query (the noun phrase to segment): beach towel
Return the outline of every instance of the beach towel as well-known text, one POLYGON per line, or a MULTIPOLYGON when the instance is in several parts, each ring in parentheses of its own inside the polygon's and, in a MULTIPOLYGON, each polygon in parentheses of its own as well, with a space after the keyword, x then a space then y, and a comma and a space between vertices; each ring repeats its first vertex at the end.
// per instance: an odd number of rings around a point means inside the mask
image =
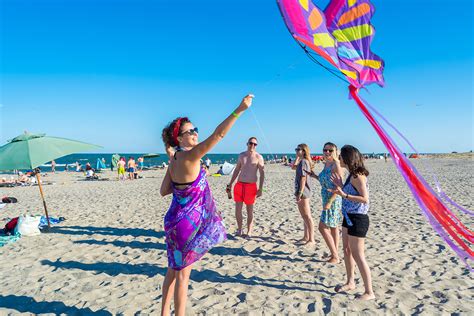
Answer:
POLYGON ((207 180, 205 170, 201 169, 200 173, 194 182, 184 189, 177 189, 173 184, 173 197, 171 205, 165 216, 164 225, 166 238, 168 262, 168 266, 175 270, 180 270, 188 266, 197 261, 215 245, 222 242, 226 239, 226 232, 221 217, 216 208, 207 180))
POLYGON ((14 235, 8 235, 10 236, 4 235, 0 235, 0 247, 2 247, 6 244, 11 243, 17 241, 21 237, 19 233, 18 233, 14 235))
MULTIPOLYGON (((47 219, 45 216, 41 216, 40 222, 38 226, 39 229, 43 229, 43 228, 48 226, 47 219)), ((52 225, 55 225, 65 220, 65 218, 63 217, 55 218, 51 217, 49 218, 51 226, 52 225)))

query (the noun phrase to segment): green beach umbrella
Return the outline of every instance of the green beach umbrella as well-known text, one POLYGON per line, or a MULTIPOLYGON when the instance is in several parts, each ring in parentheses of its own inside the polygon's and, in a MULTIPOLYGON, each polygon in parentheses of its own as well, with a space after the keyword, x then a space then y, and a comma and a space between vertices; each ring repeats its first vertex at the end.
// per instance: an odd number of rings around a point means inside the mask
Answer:
MULTIPOLYGON (((0 170, 29 169, 34 169, 47 162, 74 153, 92 150, 102 148, 99 146, 63 138, 47 136, 44 134, 31 134, 26 132, 8 141, 8 143, 0 147, 0 170)), ((50 226, 48 214, 40 179, 39 173, 36 173, 39 188, 48 222, 48 226, 50 226)))

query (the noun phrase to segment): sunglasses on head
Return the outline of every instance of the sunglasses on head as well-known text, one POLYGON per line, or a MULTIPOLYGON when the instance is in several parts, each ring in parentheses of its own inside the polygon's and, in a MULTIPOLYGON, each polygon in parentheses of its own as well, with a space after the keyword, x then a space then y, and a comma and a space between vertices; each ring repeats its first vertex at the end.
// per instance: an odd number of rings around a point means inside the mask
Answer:
POLYGON ((335 150, 331 149, 323 149, 323 152, 331 152, 331 153, 335 150))
POLYGON ((198 131, 198 127, 194 127, 193 129, 190 129, 181 133, 181 135, 188 134, 193 135, 198 134, 199 130, 198 131))

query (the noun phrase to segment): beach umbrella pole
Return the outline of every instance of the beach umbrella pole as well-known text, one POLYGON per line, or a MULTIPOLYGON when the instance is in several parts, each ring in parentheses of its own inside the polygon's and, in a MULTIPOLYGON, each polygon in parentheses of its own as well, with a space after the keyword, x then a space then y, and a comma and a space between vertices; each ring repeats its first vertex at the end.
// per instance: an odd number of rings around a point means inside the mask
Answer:
POLYGON ((42 186, 40 179, 40 172, 36 172, 36 176, 38 184, 38 185, 40 192, 43 203, 44 208, 46 217, 47 218, 48 228, 50 228, 51 227, 48 213, 47 206, 45 200, 43 191, 42 186))

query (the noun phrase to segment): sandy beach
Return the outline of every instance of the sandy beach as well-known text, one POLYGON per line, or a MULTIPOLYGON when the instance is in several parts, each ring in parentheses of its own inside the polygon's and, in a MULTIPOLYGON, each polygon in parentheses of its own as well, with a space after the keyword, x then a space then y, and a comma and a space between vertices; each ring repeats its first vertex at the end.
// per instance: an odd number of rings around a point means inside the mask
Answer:
MULTIPOLYGON (((255 207, 255 237, 249 240, 232 236, 236 229, 233 204, 224 191, 230 177, 209 177, 209 181, 228 230, 229 240, 216 247, 195 265, 191 278, 187 313, 191 315, 231 315, 360 314, 386 314, 390 315, 419 314, 427 315, 470 314, 474 309, 474 276, 435 233, 426 221, 393 163, 380 160, 368 160, 371 207, 369 212, 371 224, 366 243, 366 257, 371 267, 376 301, 354 302, 355 294, 363 293, 363 286, 357 271, 358 288, 350 294, 335 294, 334 287, 345 280, 344 264, 332 265, 322 261, 328 251, 318 231, 316 247, 310 248, 295 245, 295 241, 301 237, 303 225, 293 197, 294 172, 281 165, 267 165, 265 190, 255 207)), ((132 315, 136 313, 155 315, 159 313, 161 301, 161 286, 167 265, 163 226, 163 218, 170 203, 170 197, 163 198, 158 194, 164 170, 142 172, 144 178, 134 181, 118 181, 115 173, 108 171, 101 175, 111 181, 84 181, 81 173, 64 173, 48 174, 43 180, 56 183, 43 187, 51 217, 64 216, 67 220, 54 227, 50 232, 33 237, 26 237, 0 248, 0 314, 63 313, 67 314, 132 315)), ((422 162, 429 161, 448 195, 461 205, 473 210, 474 182, 474 161, 471 154, 463 159, 441 158, 411 160, 423 174, 427 174, 422 162)), ((40 215, 44 212, 37 187, 0 188, 1 195, 18 197, 19 202, 0 209, 2 227, 8 218, 26 213, 40 215)), ((311 202, 313 217, 318 223, 321 204, 317 193, 311 202)), ((468 227, 473 228, 473 220, 458 213, 468 227)), ((319 173, 323 164, 314 167, 319 173)))

